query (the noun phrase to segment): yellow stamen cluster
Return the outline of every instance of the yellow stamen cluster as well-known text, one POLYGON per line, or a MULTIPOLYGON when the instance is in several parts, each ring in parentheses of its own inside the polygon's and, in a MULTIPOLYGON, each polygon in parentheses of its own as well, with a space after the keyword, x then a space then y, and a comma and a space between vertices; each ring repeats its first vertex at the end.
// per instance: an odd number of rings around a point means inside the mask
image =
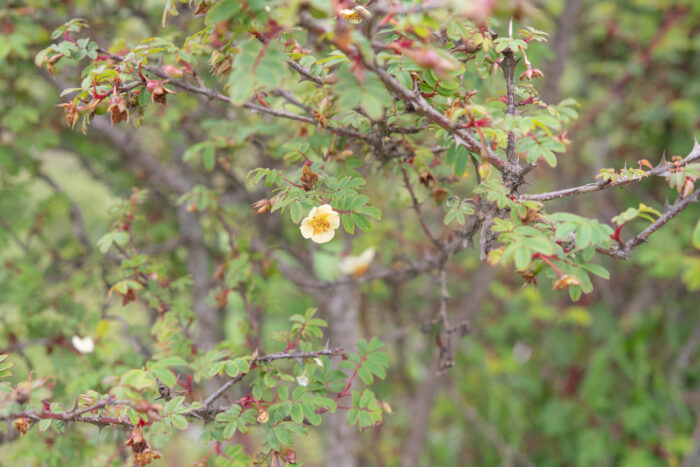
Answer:
POLYGON ((317 243, 324 243, 332 240, 335 234, 335 230, 340 226, 340 217, 338 213, 332 210, 331 205, 325 204, 311 210, 309 214, 302 222, 300 228, 303 237, 308 238, 317 243))

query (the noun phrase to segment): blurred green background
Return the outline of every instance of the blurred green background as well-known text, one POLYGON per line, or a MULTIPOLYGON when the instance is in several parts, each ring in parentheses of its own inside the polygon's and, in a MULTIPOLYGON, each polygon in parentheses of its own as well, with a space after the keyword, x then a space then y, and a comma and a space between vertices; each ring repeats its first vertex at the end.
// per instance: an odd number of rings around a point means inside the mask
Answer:
MULTIPOLYGON (((700 293, 700 253, 691 246, 690 237, 700 211, 695 205, 653 236, 627 263, 603 258, 612 279, 595 281, 595 291, 573 304, 565 293, 527 286, 511 271, 480 264, 475 250, 464 251, 450 264, 449 306, 454 322, 468 321, 472 332, 460 340, 455 367, 436 377, 434 336, 421 331, 421 324, 431 318, 439 291, 434 277, 423 276, 406 283, 370 281, 362 285, 360 327, 363 337, 378 336, 387 343, 391 366, 387 379, 375 385, 376 394, 394 409, 381 427, 361 433, 358 454, 360 465, 700 466, 700 293)), ((75 70, 58 68, 55 82, 33 64, 34 54, 50 42, 49 32, 73 16, 89 18, 94 39, 105 44, 122 37, 130 46, 155 34, 178 42, 185 34, 177 17, 161 30, 162 1, 11 0, 0 8, 0 352, 12 350, 17 380, 48 377, 55 379, 54 396, 68 403, 81 391, 108 384, 115 374, 143 363, 134 340, 147 341, 152 318, 135 303, 122 309, 117 301, 104 299, 114 261, 93 249, 110 224, 110 199, 130 196, 132 186, 145 185, 144 174, 132 166, 108 132, 89 129, 87 136, 64 127, 58 92, 76 79, 75 70), (92 334, 99 342, 93 355, 77 357, 62 347, 60 338, 92 334), (92 251, 86 252, 73 229, 71 202, 80 206, 92 251), (62 188, 53 190, 46 177, 62 188)), ((556 169, 540 169, 528 192, 548 190, 590 182, 599 169, 689 153, 700 125, 700 12, 695 1, 516 1, 500 3, 494 29, 505 27, 508 15, 551 34, 549 43, 533 45, 527 55, 546 75, 535 84, 549 103, 573 96, 580 104, 580 118, 567 133, 572 143, 556 169)), ((230 155, 243 174, 256 163, 256 147, 247 134, 259 134, 273 147, 288 137, 284 124, 259 122, 241 127, 198 105, 197 99, 180 92, 137 132, 163 163, 178 165, 169 145, 191 145, 202 132, 225 134, 240 142, 230 155)), ((19 440, 0 433, 0 465, 60 465, 80 453, 73 466, 104 463, 122 439, 117 431, 75 426, 68 436, 31 434, 19 440)), ((151 247, 172 277, 186 276, 185 255, 177 239, 180 228, 172 196, 153 190, 139 219, 142 244, 151 247)), ((649 180, 634 186, 558 201, 558 207, 609 222, 612 216, 641 201, 660 210, 670 193, 663 181, 649 180)), ((281 327, 290 315, 314 305, 314 301, 264 264, 250 272, 256 298, 264 312, 263 336, 281 327)), ((426 242, 412 217, 388 216, 372 233, 353 242, 353 253, 377 245, 377 263, 397 262, 410 242, 426 242)), ((196 444, 196 427, 181 436, 191 442, 158 440, 169 465, 191 465, 209 450, 196 444)), ((248 329, 242 298, 233 292, 223 322, 224 333, 232 348, 243 347, 248 329)), ((298 447, 298 457, 306 465, 324 465, 323 432, 313 431, 298 447)), ((379 182, 383 176, 380 170, 367 174, 373 195, 385 212, 407 203, 379 182)), ((341 243, 315 254, 315 271, 323 279, 335 274, 341 243)), ((231 198, 226 207, 243 231, 254 232, 247 199, 231 198)), ((270 233, 295 238, 297 226, 272 221, 270 233)), ((204 222, 205 236, 210 245, 225 241, 215 227, 204 222)), ((218 173, 198 177, 224 185, 218 173)))

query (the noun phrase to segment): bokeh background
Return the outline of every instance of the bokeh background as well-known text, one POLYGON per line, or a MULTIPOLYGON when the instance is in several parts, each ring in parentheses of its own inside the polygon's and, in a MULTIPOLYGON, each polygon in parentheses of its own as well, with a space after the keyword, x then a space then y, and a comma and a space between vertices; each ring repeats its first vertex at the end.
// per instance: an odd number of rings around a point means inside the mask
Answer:
MULTIPOLYGON (((408 282, 370 281, 362 284, 356 324, 362 337, 378 336, 387 343, 391 366, 387 379, 375 385, 376 394, 394 409, 381 427, 359 434, 355 454, 360 465, 700 466, 700 254, 689 241, 700 211, 696 205, 658 232, 627 261, 600 259, 611 272, 610 280, 595 280, 595 291, 573 304, 565 293, 525 285, 513 271, 480 264, 477 251, 465 250, 450 264, 450 312, 455 322, 468 321, 472 331, 458 342, 456 367, 435 376, 435 336, 423 325, 434 315, 439 291, 435 277, 425 275, 408 282)), ((121 37, 129 47, 155 34, 177 41, 192 33, 184 17, 173 17, 162 30, 163 1, 9 0, 0 7, 0 353, 12 351, 18 381, 33 375, 55 379, 54 396, 67 402, 86 389, 108 384, 114 373, 143 364, 152 318, 138 303, 122 308, 117 300, 105 300, 105 286, 117 259, 101 255, 94 245, 113 220, 108 211, 112 198, 129 196, 133 186, 149 187, 151 194, 140 217, 141 245, 174 276, 187 274, 188 224, 164 180, 152 180, 132 159, 131 145, 145 147, 165 165, 180 169, 199 182, 221 187, 228 213, 243 233, 288 239, 289 249, 303 248, 295 226, 282 219, 250 220, 249 203, 265 194, 241 181, 250 167, 280 164, 279 154, 260 148, 280 146, 286 136, 285 124, 254 117, 245 125, 236 124, 244 113, 214 105, 201 106, 195 98, 179 92, 165 111, 152 109, 139 130, 96 122, 85 135, 64 126, 59 91, 77 80, 76 69, 58 66, 55 79, 34 65, 34 54, 49 43, 51 30, 73 17, 88 18, 92 38, 105 45, 121 37), (229 137, 236 143, 222 156, 230 165, 212 173, 181 161, 181 153, 204 135, 229 137), (94 336, 98 343, 94 354, 79 357, 65 348, 65 340, 74 334, 94 336), (84 231, 75 231, 75 215, 83 216, 84 231)), ((550 43, 533 45, 527 55, 545 75, 535 83, 547 103, 576 98, 580 116, 567 133, 571 143, 556 169, 541 168, 523 191, 543 191, 591 182, 599 169, 688 154, 700 129, 700 13, 695 1, 517 0, 499 3, 492 27, 504 32, 508 17, 550 33, 550 43)), ((4 427, 0 432, 0 465, 60 465, 80 453, 74 466, 105 462, 121 438, 117 430, 76 427, 66 436, 31 434, 19 441, 4 427)), ((377 264, 389 264, 428 245, 405 202, 376 170, 367 174, 373 197, 385 213, 385 221, 351 244, 354 252, 377 246, 377 264)), ((662 180, 649 180, 633 186, 557 201, 558 208, 606 221, 641 202, 660 209, 673 194, 662 180)), ((249 279, 264 311, 262 337, 279 327, 292 315, 318 302, 265 264, 252 266, 249 279)), ((242 298, 233 293, 219 328, 232 346, 243 346, 248 331, 242 298)), ((167 465, 191 465, 208 451, 194 442, 163 442, 167 465)), ((324 431, 313 431, 298 447, 298 458, 308 466, 325 465, 324 431)), ((338 255, 349 246, 340 242, 315 253, 313 271, 321 279, 337 276, 338 255)), ((203 220, 199 236, 212 246, 224 241, 216 226, 203 220)), ((181 439, 197 440, 197 428, 190 429, 181 439)), ((644 227, 643 221, 634 222, 627 234, 644 227)), ((431 215, 438 224, 443 212, 437 207, 431 215)))

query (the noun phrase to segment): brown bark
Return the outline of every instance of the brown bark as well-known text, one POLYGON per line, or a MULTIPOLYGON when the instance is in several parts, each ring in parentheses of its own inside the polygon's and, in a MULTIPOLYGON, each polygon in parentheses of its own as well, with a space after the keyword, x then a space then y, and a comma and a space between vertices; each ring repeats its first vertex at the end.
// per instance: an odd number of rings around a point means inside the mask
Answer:
POLYGON ((209 271, 209 257, 203 241, 202 231, 198 215, 188 212, 185 205, 181 205, 178 209, 178 219, 180 232, 184 239, 185 246, 187 250, 187 269, 192 278, 192 306, 197 319, 199 329, 197 335, 197 344, 205 350, 210 350, 223 339, 220 320, 215 308, 208 303, 207 299, 210 288, 209 271))
POLYGON ((420 455, 424 447, 426 435, 430 425, 429 420, 434 401, 439 389, 442 385, 445 377, 443 373, 435 377, 431 376, 420 386, 416 395, 411 402, 411 411, 412 413, 411 422, 408 433, 403 444, 401 462, 401 467, 415 467, 419 465, 420 455))
MULTIPOLYGON (((187 268, 192 278, 192 306, 198 321, 199 329, 197 337, 197 344, 204 349, 211 349, 220 341, 223 336, 215 308, 206 302, 210 286, 208 265, 209 261, 198 214, 187 211, 186 206, 182 205, 176 208, 180 230, 187 252, 187 268)), ((113 145, 128 164, 138 170, 144 171, 149 184, 156 189, 165 188, 177 196, 189 191, 193 185, 182 165, 173 167, 165 165, 151 152, 147 150, 138 136, 113 127, 104 119, 95 119, 91 125, 94 130, 113 145)))
MULTIPOLYGON (((346 282, 323 291, 319 296, 319 305, 328 321, 329 338, 331 348, 339 347, 349 352, 355 350, 356 343, 360 336, 359 310, 360 306, 360 285, 355 282, 346 282)), ((357 427, 349 427, 347 421, 347 412, 339 410, 328 418, 328 434, 326 440, 326 465, 337 467, 356 467, 358 463, 357 454, 355 450, 357 434, 357 427)))
POLYGON ((560 81, 570 52, 572 39, 576 32, 576 28, 579 14, 582 4, 582 0, 567 0, 564 9, 557 22, 557 30, 549 42, 554 53, 554 58, 545 65, 545 75, 547 78, 546 85, 542 91, 541 96, 544 101, 549 104, 556 104, 560 99, 560 81))

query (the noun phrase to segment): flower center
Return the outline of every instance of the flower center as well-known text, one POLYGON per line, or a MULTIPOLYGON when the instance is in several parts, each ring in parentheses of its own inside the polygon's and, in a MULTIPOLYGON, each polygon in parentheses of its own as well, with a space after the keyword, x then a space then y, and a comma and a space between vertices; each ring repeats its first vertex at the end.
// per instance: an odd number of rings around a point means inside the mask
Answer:
POLYGON ((330 224, 327 220, 325 216, 321 217, 316 217, 311 220, 311 225, 313 229, 313 233, 316 234, 323 233, 330 229, 330 224))

